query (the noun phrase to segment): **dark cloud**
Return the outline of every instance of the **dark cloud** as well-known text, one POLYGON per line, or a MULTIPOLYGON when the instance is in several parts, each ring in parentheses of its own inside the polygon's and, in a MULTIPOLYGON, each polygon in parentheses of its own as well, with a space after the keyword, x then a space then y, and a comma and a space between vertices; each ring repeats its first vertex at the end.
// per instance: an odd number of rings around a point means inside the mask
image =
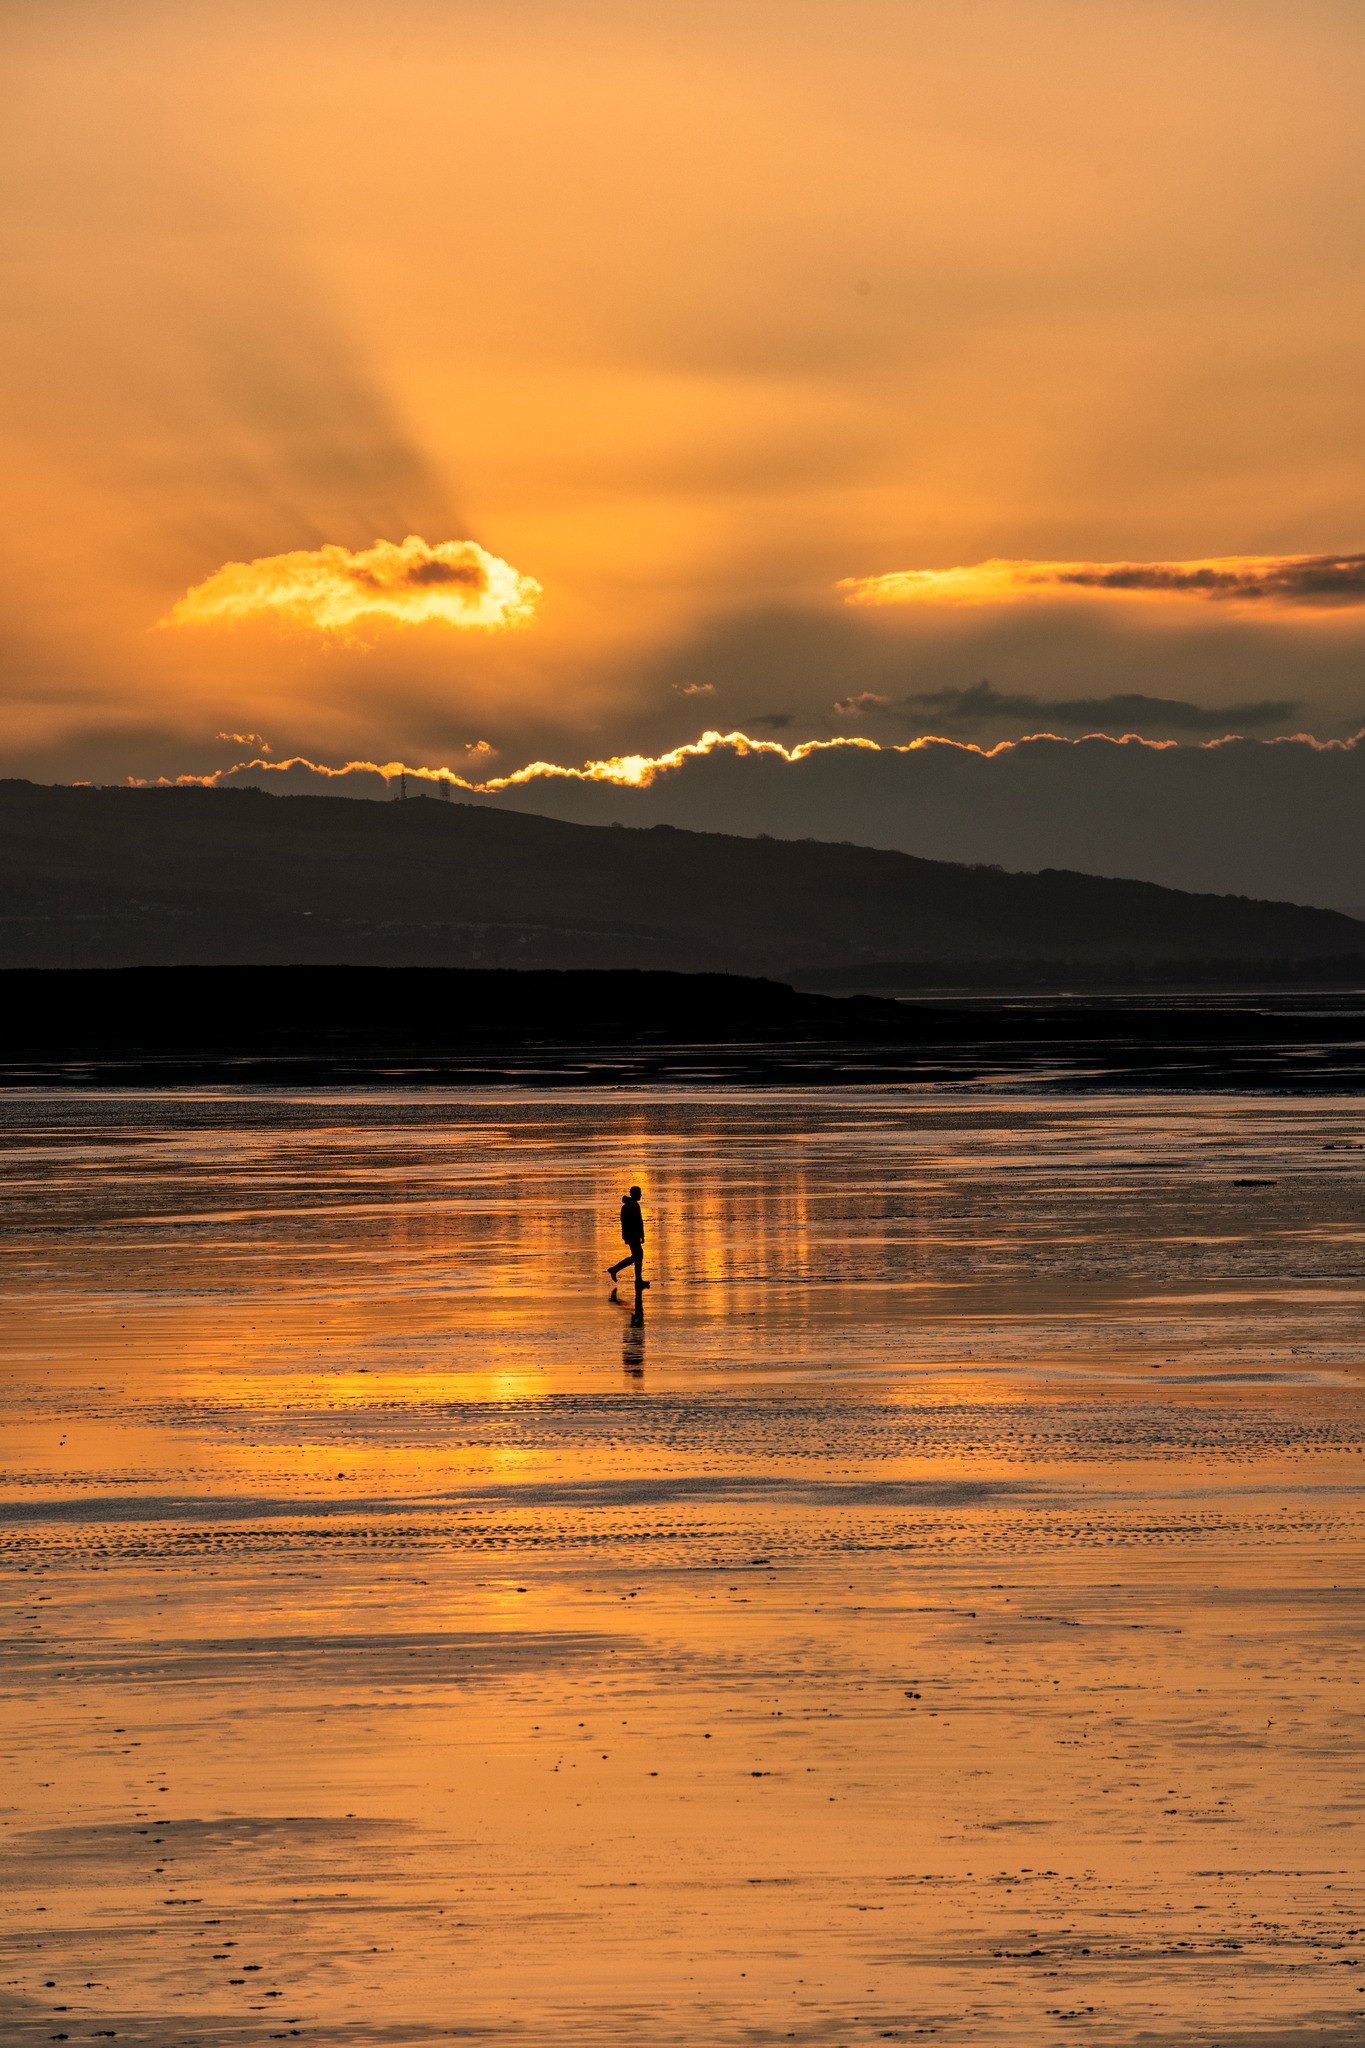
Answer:
MULTIPOLYGON (((487 587, 487 573, 483 562, 451 563, 436 559, 426 559, 405 570, 403 580, 409 585, 421 587, 445 584, 457 584, 481 590, 487 587)), ((380 579, 368 573, 363 579, 377 587, 381 587, 380 579)), ((356 581, 362 579, 356 571, 356 581)))
MULTIPOLYGON (((1189 743, 1041 736, 984 747, 936 738, 890 748, 862 740, 787 747, 775 741, 714 738, 676 752, 651 769, 634 762, 598 763, 586 770, 533 773, 505 787, 457 791, 461 800, 590 823, 674 826, 736 834, 843 841, 1019 870, 1050 867, 1349 909, 1365 905, 1365 737, 1344 741, 1245 738, 1189 743)), ((299 763, 235 770, 224 780, 336 794, 389 794, 396 763, 384 774, 367 763, 340 777, 299 763)), ((488 775, 472 757, 455 765, 470 783, 488 775)))
MULTIPOLYGON (((1302 707, 1290 699, 1263 699, 1211 707, 1183 700, 1128 693, 1091 697, 1054 698, 998 691, 986 680, 970 688, 919 692, 901 700, 909 710, 940 715, 945 723, 969 730, 997 720, 1055 721, 1069 727, 1143 733, 1161 729, 1223 735, 1243 727, 1263 727, 1284 722, 1302 707)), ((836 711, 884 701, 864 693, 836 711)))
POLYGON ((998 558, 944 569, 912 569, 840 580, 837 586, 848 603, 860 606, 998 606, 1076 591, 1120 596, 1129 594, 1277 607, 1288 612, 1305 607, 1357 607, 1365 602, 1365 554, 1303 556, 1232 556, 1182 561, 1128 562, 1072 562, 998 558))
POLYGON ((1050 579, 1054 584, 1100 590, 1164 592, 1240 602, 1263 602, 1293 605, 1354 606, 1365 602, 1365 553, 1275 558, 1248 558, 1241 562, 1057 565, 1050 579))
MULTIPOLYGON (((883 694, 867 690, 836 700, 832 710, 841 718, 857 716, 877 712, 886 708, 891 700, 883 694)), ((949 693, 943 695, 971 694, 972 693, 949 693)))
POLYGON ((1247 738, 1196 743, 1041 737, 983 747, 942 740, 915 741, 904 747, 828 746, 793 759, 771 742, 752 752, 724 744, 684 758, 641 787, 535 778, 482 801, 589 822, 662 823, 748 835, 822 839, 896 848, 925 856, 1033 870, 1047 866, 1345 908, 1365 904, 1365 739, 1340 742, 1247 738))
POLYGON ((1252 616, 1209 606, 1185 623, 1170 616, 1140 631, 1102 608, 933 611, 927 608, 828 609, 770 606, 711 619, 661 654, 652 668, 654 706, 671 701, 669 711, 637 717, 613 744, 659 751, 677 739, 676 696, 688 683, 708 682, 726 721, 758 730, 750 708, 784 705, 802 736, 857 730, 849 719, 877 719, 875 730, 1016 737, 1048 727, 1070 734, 1096 729, 1158 738, 1305 727, 1323 736, 1342 737, 1358 728, 1365 705, 1365 637, 1342 616, 1332 627, 1310 632, 1269 612, 1252 616))

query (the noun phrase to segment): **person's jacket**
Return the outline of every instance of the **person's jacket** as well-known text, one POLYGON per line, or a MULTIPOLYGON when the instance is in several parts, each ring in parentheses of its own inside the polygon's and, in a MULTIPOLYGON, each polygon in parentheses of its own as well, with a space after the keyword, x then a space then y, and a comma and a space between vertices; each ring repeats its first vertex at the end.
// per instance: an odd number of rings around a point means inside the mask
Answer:
POLYGON ((629 1244, 643 1242, 645 1234, 641 1208, 638 1200, 628 1195, 622 1198, 620 1219, 622 1239, 629 1244))

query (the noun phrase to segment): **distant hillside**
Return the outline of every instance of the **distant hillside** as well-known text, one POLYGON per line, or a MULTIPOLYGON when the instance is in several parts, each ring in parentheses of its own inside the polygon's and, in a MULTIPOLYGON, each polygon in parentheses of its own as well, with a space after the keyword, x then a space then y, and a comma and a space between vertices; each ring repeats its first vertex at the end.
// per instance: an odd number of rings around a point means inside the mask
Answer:
POLYGON ((932 974, 1037 973, 1042 962, 1101 974, 1268 972, 1365 969, 1365 924, 1335 912, 1051 870, 1021 875, 847 845, 728 837, 673 829, 586 826, 424 798, 385 804, 235 791, 67 788, 0 782, 0 967, 325 963, 428 966, 642 968, 769 975, 827 985, 894 986, 932 974))

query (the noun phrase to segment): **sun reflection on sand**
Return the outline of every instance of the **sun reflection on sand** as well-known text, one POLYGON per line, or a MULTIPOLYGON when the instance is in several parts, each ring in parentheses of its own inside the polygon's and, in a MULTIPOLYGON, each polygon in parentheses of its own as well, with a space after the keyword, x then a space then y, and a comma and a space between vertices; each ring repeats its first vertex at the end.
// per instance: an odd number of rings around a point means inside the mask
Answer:
POLYGON ((1358 2022, 1340 1946, 1364 1915, 1348 1788, 1358 1729, 1362 1412, 1354 1155, 1326 1150, 1359 1106, 1284 1100, 1044 1102, 734 1091, 687 1096, 8 1099, 0 1354, 0 1521, 12 1824, 5 1832, 5 2041, 102 2031, 178 2048, 190 2009, 205 2043, 301 2037, 417 2043, 512 2026, 544 2043, 924 2038, 1051 2047, 1061 2022, 1080 2040, 1347 2042, 1358 2022), (645 1188, 649 1291, 607 1300, 620 1188, 645 1188))

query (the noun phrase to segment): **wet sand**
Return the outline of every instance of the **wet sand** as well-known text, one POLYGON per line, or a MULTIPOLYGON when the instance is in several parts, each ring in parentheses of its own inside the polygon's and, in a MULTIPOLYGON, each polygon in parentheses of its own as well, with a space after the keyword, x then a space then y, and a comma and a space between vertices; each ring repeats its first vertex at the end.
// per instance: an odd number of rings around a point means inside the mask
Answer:
POLYGON ((1365 2043, 1365 1901, 1360 1770, 1365 1308, 1365 1118, 1356 1099, 956 1096, 858 1089, 539 1094, 10 1093, 0 1104, 5 1220, 0 1359, 4 1791, 0 1791, 0 2039, 249 2048, 258 2043, 870 2043, 1365 2043), (644 1327, 607 1296, 616 1197, 638 1177, 652 1228, 644 1327))

